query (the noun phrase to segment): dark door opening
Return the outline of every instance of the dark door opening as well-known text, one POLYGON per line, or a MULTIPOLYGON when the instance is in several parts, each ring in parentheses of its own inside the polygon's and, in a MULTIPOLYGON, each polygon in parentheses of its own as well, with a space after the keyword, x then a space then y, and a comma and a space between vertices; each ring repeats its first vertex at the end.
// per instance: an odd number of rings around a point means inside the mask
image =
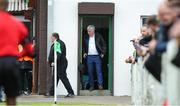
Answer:
POLYGON ((30 39, 34 36, 32 34, 33 32, 32 23, 30 22, 23 22, 27 28, 29 33, 28 34, 29 39, 30 39))
MULTIPOLYGON (((112 47, 113 49, 112 40, 113 36, 112 31, 112 16, 98 15, 90 15, 86 16, 80 16, 80 33, 79 42, 80 40, 79 47, 80 47, 79 52, 79 63, 82 63, 86 65, 86 61, 83 59, 82 48, 82 43, 86 34, 87 34, 87 26, 90 25, 94 25, 96 28, 96 32, 102 35, 106 43, 107 47, 107 52, 104 58, 102 59, 103 63, 102 70, 104 83, 103 84, 103 89, 104 87, 103 94, 101 91, 101 94, 97 93, 99 92, 97 82, 96 73, 94 70, 95 82, 95 89, 94 94, 91 94, 93 95, 108 95, 112 95, 112 83, 113 75, 112 77, 113 67, 112 62, 113 52, 112 47)), ((88 82, 88 78, 87 67, 83 75, 80 75, 80 91, 80 95, 91 95, 87 93, 88 91, 89 86, 88 82)))

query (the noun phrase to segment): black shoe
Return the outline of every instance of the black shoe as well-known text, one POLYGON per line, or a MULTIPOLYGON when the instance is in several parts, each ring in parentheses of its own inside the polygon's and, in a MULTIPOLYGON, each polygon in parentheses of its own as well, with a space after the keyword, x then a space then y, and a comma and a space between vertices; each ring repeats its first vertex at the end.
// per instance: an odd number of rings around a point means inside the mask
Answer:
POLYGON ((94 89, 94 87, 90 87, 89 90, 91 93, 94 89))
POLYGON ((69 94, 64 97, 66 98, 74 98, 75 95, 73 94, 69 94))
POLYGON ((29 95, 31 94, 27 91, 24 91, 23 94, 27 96, 28 95, 29 95))

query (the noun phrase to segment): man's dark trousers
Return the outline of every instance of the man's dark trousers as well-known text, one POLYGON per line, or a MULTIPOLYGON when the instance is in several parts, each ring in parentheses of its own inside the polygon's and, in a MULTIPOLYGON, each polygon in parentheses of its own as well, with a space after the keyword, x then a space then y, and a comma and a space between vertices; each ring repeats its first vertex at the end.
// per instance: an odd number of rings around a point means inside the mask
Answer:
MULTIPOLYGON (((68 93, 70 94, 74 94, 74 92, 72 88, 68 78, 67 77, 66 68, 67 70, 67 63, 63 64, 65 63, 61 64, 63 63, 57 65, 57 85, 59 81, 59 79, 60 79, 65 87, 68 93)), ((51 91, 49 92, 54 93, 54 82, 52 88, 51 86, 51 91)), ((54 73, 53 75, 53 82, 54 80, 54 73)))
POLYGON ((0 85, 0 103, 2 100, 2 87, 0 85))
POLYGON ((68 92, 68 93, 73 94, 74 94, 74 92, 72 88, 68 78, 67 77, 66 68, 67 70, 67 63, 63 64, 57 66, 57 69, 58 73, 57 71, 58 75, 57 77, 59 77, 57 78, 61 80, 68 92))
POLYGON ((87 65, 89 77, 90 86, 93 87, 94 87, 94 68, 96 70, 97 76, 97 78, 99 86, 103 86, 103 82, 102 69, 102 61, 100 56, 98 55, 88 55, 87 58, 87 65), (94 67, 95 65, 95 68, 94 67))

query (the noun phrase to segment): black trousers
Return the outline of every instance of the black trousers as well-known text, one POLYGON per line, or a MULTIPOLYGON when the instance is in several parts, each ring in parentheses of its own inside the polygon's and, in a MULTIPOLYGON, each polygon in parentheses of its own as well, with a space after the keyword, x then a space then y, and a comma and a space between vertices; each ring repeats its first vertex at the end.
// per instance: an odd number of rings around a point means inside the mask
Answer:
POLYGON ((20 82, 21 78, 20 80, 19 64, 17 61, 17 57, 9 56, 3 56, 5 57, 0 57, 0 86, 3 86, 5 88, 5 92, 7 97, 17 97, 19 94, 20 86, 20 82))
MULTIPOLYGON (((60 62, 62 63, 58 63, 57 68, 57 85, 60 79, 61 80, 66 89, 68 93, 73 94, 74 94, 74 92, 67 76, 66 70, 67 68, 67 62, 62 62, 64 63, 60 62)), ((54 71, 53 74, 53 86, 51 88, 50 93, 53 94, 54 94, 54 71)))
POLYGON ((21 74, 21 91, 26 91, 31 92, 32 90, 32 70, 20 70, 21 74))

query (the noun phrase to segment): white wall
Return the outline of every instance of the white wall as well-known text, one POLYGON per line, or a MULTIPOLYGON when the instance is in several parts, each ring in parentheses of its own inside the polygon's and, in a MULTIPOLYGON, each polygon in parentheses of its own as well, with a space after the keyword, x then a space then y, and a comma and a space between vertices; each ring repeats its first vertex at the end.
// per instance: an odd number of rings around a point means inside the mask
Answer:
MULTIPOLYGON (((124 63, 124 59, 128 56, 132 54, 133 48, 131 45, 130 41, 133 37, 138 35, 139 34, 140 24, 140 16, 143 15, 147 15, 156 14, 156 11, 160 0, 54 0, 55 1, 51 0, 48 1, 53 1, 52 6, 51 3, 48 5, 54 8, 49 8, 51 12, 53 12, 53 18, 51 13, 49 13, 51 17, 49 20, 50 24, 50 25, 48 29, 52 29, 53 27, 53 30, 49 30, 49 33, 55 31, 60 33, 60 36, 63 41, 65 41, 67 48, 67 57, 69 61, 69 65, 67 70, 68 76, 75 92, 77 95, 77 68, 78 62, 77 64, 78 48, 78 2, 111 2, 115 3, 114 28, 114 46, 115 44, 114 51, 114 86, 114 95, 116 96, 131 95, 130 68, 130 66, 124 63)), ((62 83, 59 84, 58 94, 66 94, 66 90, 62 87, 62 83)))
MULTIPOLYGON (((53 17, 54 24, 53 22, 54 31, 59 33, 60 34, 60 38, 65 42, 67 49, 67 58, 69 63, 68 66, 67 71, 68 77, 75 92, 76 95, 77 93, 77 76, 78 78, 77 71, 77 59, 78 53, 77 55, 78 49, 77 47, 78 43, 78 36, 77 38, 78 30, 78 23, 77 19, 78 15, 77 13, 78 7, 77 9, 77 4, 76 2, 72 2, 68 0, 54 0, 54 19, 53 17)), ((67 94, 67 93, 61 82, 60 83, 58 89, 58 94, 63 94, 63 95, 67 94)))

